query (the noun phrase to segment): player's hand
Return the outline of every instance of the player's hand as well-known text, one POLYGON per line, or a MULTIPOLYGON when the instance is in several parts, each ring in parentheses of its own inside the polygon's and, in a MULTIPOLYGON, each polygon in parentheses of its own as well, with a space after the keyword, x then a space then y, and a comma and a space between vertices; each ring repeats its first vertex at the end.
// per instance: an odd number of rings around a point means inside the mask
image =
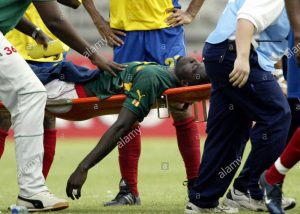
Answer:
POLYGON ((72 200, 79 199, 81 196, 81 191, 82 187, 86 180, 87 179, 88 171, 79 167, 73 172, 73 173, 68 180, 66 191, 67 196, 71 198, 72 200))
POLYGON ((101 70, 103 70, 110 73, 111 75, 116 76, 117 76, 115 71, 113 70, 119 71, 123 71, 126 67, 126 65, 124 65, 118 64, 112 61, 110 61, 96 53, 90 57, 91 62, 101 70))
POLYGON ((173 8, 166 11, 169 12, 167 13, 172 12, 172 16, 171 14, 165 21, 169 26, 175 27, 180 25, 189 24, 193 21, 194 17, 188 12, 185 11, 185 12, 180 9, 176 8, 173 8))
POLYGON ((235 61, 233 70, 229 75, 229 80, 235 88, 237 85, 237 87, 242 88, 246 83, 249 77, 250 71, 250 69, 249 58, 244 57, 240 57, 238 56, 235 61))
POLYGON ((43 45, 44 49, 47 49, 48 48, 48 44, 52 39, 48 36, 42 31, 40 30, 37 34, 35 38, 35 42, 36 40, 37 44, 39 44, 43 45))
MULTIPOLYGON (((294 47, 299 47, 300 43, 300 32, 296 33, 295 31, 294 40, 294 47)), ((300 51, 298 51, 294 54, 296 54, 296 56, 298 67, 300 67, 300 51)))
POLYGON ((110 46, 116 45, 114 46, 120 46, 124 44, 124 41, 119 38, 118 35, 122 36, 126 36, 126 33, 122 31, 110 28, 109 22, 108 22, 102 18, 96 23, 95 22, 98 31, 102 37, 107 40, 110 46))

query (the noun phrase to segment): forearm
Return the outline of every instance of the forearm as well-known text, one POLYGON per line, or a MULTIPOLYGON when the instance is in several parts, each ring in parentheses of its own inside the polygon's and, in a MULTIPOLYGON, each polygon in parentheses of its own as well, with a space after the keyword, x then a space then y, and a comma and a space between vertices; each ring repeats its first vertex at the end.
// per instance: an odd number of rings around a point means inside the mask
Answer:
POLYGON ((23 17, 15 28, 26 35, 31 37, 33 33, 37 27, 38 26, 36 26, 25 18, 23 17))
POLYGON ((34 4, 40 15, 42 19, 51 32, 58 38, 73 49, 83 55, 85 55, 86 49, 90 48, 90 44, 80 37, 80 36, 71 25, 69 22, 67 22, 60 10, 57 3, 55 2, 43 3, 45 2, 34 2, 34 4), (49 14, 49 10, 52 11, 52 14, 49 14))
POLYGON ((117 120, 106 132, 102 137, 98 144, 97 145, 84 159, 79 165, 78 168, 89 171, 88 170, 98 163, 110 153, 117 145, 118 141, 128 133, 137 120, 136 116, 130 111, 124 108, 122 108, 122 109, 117 120))
POLYGON ((286 4, 286 7, 290 22, 296 35, 300 36, 300 1, 298 0, 285 0, 286 4))
POLYGON ((45 24, 53 34, 63 42, 69 46, 74 50, 83 55, 85 55, 87 48, 88 50, 91 46, 86 40, 82 39, 79 35, 68 22, 64 19, 60 19, 50 23, 45 24))
POLYGON ((205 0, 192 0, 189 6, 186 11, 187 12, 194 18, 195 18, 202 6, 205 0))
POLYGON ((94 5, 94 0, 83 0, 83 5, 89 14, 93 21, 95 25, 101 24, 104 20, 105 21, 104 19, 96 8, 95 3, 94 5))
POLYGON ((237 57, 247 58, 248 59, 250 54, 251 44, 251 43, 255 29, 254 25, 250 21, 243 19, 239 19, 237 23, 236 34, 236 41, 237 57))

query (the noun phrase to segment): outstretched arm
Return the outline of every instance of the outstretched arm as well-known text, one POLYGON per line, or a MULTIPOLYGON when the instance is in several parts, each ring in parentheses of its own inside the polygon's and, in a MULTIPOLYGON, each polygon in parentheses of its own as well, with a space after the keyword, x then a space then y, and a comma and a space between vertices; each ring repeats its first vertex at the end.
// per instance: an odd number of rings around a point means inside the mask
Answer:
POLYGON ((109 72, 115 76, 113 69, 122 70, 123 66, 120 65, 113 62, 111 62, 100 56, 97 52, 93 52, 91 55, 87 54, 87 49, 91 49, 91 45, 80 36, 64 17, 60 10, 57 1, 42 1, 44 2, 33 1, 33 2, 41 17, 44 22, 51 32, 56 36, 62 41, 81 54, 87 57, 97 66, 101 69, 109 72))
MULTIPOLYGON (((286 4, 286 8, 289 16, 290 22, 293 28, 295 41, 295 46, 297 46, 297 48, 300 44, 300 1, 298 0, 285 0, 286 4)), ((299 50, 296 54, 299 68, 300 66, 300 52, 299 50)))
POLYGON ((126 108, 123 107, 120 112, 117 120, 105 133, 102 137, 97 145, 84 159, 78 166, 77 168, 70 177, 67 184, 66 190, 67 196, 72 198, 74 200, 75 198, 78 199, 81 197, 81 189, 87 177, 88 170, 94 166, 98 163, 112 151, 117 145, 118 140, 128 133, 128 132, 137 121, 137 116, 132 112, 126 108))
POLYGON ((185 24, 190 24, 195 18, 202 6, 205 0, 192 0, 189 6, 186 11, 182 11, 181 9, 174 8, 170 10, 168 11, 174 13, 166 19, 167 24, 173 27, 174 27, 185 24))

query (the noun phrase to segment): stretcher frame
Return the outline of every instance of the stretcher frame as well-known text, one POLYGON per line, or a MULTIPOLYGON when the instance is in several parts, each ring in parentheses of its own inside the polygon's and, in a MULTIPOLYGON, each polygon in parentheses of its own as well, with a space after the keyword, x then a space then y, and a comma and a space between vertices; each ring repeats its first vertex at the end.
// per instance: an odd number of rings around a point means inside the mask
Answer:
MULTIPOLYGON (((67 99, 54 101, 48 101, 47 104, 48 107, 70 106, 71 107, 69 111, 65 113, 57 113, 47 112, 59 118, 72 121, 80 121, 90 119, 96 117, 105 115, 118 114, 126 97, 123 93, 118 95, 114 95, 107 99, 103 100, 96 97, 92 97, 73 99, 67 99)), ((201 85, 173 88, 165 90, 152 108, 157 108, 158 117, 162 119, 170 116, 170 104, 175 103, 183 103, 194 104, 195 121, 199 121, 198 112, 197 102, 201 102, 203 107, 204 122, 207 118, 207 100, 209 99, 211 91, 211 84, 205 84, 201 85), (162 108, 166 108, 169 114, 165 117, 161 115, 160 110, 162 108)), ((0 111, 7 111, 1 102, 0 103, 0 111)))

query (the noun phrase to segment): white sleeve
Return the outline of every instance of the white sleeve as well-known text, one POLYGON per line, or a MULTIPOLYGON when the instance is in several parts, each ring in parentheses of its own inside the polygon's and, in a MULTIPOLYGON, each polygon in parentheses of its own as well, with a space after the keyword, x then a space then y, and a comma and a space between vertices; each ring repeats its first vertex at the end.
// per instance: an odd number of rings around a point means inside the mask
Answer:
POLYGON ((285 6, 284 0, 246 0, 241 8, 238 12, 237 20, 238 19, 246 19, 250 21, 256 28, 257 33, 259 33, 263 31, 269 26, 279 17, 283 10, 285 6))

